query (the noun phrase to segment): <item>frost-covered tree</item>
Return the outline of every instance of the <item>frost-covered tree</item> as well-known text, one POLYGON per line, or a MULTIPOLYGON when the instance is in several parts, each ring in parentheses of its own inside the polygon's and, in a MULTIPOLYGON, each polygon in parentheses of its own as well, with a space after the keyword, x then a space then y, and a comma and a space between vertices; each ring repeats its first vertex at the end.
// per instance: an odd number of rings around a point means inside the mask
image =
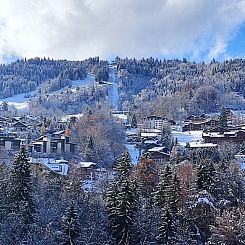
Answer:
POLYGON ((133 166, 131 160, 131 158, 128 151, 127 151, 123 153, 121 157, 119 157, 114 168, 116 171, 119 179, 124 179, 128 178, 132 170, 133 166))
POLYGON ((135 113, 134 113, 131 120, 131 127, 133 128, 137 128, 137 119, 135 113))
POLYGON ((117 176, 115 182, 112 183, 108 190, 107 195, 107 207, 109 220, 110 224, 111 240, 112 244, 125 245, 135 244, 136 238, 134 235, 134 220, 136 209, 136 200, 135 189, 134 184, 130 178, 130 174, 132 169, 132 164, 128 152, 125 152, 118 160, 115 168, 117 172, 117 176))
POLYGON ((203 160, 198 164, 197 171, 197 178, 196 182, 197 186, 197 189, 201 191, 201 190, 205 190, 211 193, 212 194, 214 194, 216 189, 216 172, 213 164, 212 161, 208 160, 203 160))
POLYGON ((92 162, 96 162, 96 153, 94 143, 92 136, 90 136, 86 145, 85 144, 84 154, 83 152, 84 156, 85 161, 92 162))
POLYGON ((161 172, 159 179, 159 183, 158 183, 154 197, 156 206, 160 208, 160 209, 164 209, 166 205, 173 214, 177 214, 178 208, 178 204, 180 195, 180 191, 179 182, 177 176, 173 174, 172 170, 168 165, 163 172, 161 172))
POLYGON ((74 205, 70 205, 66 211, 66 214, 62 217, 61 236, 61 244, 64 245, 74 245, 79 244, 78 238, 79 238, 81 230, 80 227, 78 216, 78 212, 74 205))
POLYGON ((177 176, 173 174, 171 169, 168 165, 160 175, 154 198, 155 198, 155 205, 159 208, 160 214, 160 218, 158 226, 158 230, 159 236, 158 234, 157 240, 158 244, 176 244, 179 240, 177 232, 178 222, 178 204, 180 195, 180 191, 179 182, 177 176))
POLYGON ((178 244, 177 234, 177 230, 176 221, 168 207, 166 207, 162 214, 160 220, 161 222, 158 228, 159 236, 158 234, 157 240, 157 244, 162 245, 171 245, 178 244))
POLYGON ((34 222, 34 202, 32 186, 32 182, 31 165, 28 161, 25 148, 21 147, 20 151, 16 156, 12 165, 10 175, 10 183, 7 195, 9 208, 9 212, 14 215, 18 218, 21 225, 20 230, 21 231, 20 235, 20 239, 23 241, 27 239, 28 233, 30 229, 30 225, 34 222))
POLYGON ((227 110, 227 109, 223 107, 222 106, 221 111, 219 118, 219 123, 220 127, 225 128, 228 126, 227 110))
POLYGON ((244 244, 245 238, 245 212, 243 207, 239 208, 235 208, 228 210, 226 210, 219 218, 218 216, 216 221, 217 223, 216 225, 212 227, 212 235, 210 239, 209 238, 210 243, 218 244, 233 245, 240 244, 244 244))

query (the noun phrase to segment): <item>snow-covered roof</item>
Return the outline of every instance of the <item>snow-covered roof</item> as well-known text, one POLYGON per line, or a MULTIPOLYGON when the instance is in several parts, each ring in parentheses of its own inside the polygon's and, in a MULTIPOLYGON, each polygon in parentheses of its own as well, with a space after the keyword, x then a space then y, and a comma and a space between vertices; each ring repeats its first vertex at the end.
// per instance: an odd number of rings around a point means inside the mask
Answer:
POLYGON ((48 157, 40 158, 34 158, 30 157, 29 160, 32 163, 36 163, 51 164, 57 164, 64 163, 68 163, 68 161, 61 159, 57 160, 53 158, 46 158, 48 157))
POLYGON ((52 134, 55 135, 59 135, 65 133, 65 130, 62 130, 58 131, 52 134))
POLYGON ((159 135, 156 133, 143 133, 142 131, 141 136, 142 137, 156 137, 159 135))
POLYGON ((157 144, 157 141, 155 140, 146 140, 145 139, 144 144, 157 144))
POLYGON ((216 137, 220 137, 220 138, 224 137, 224 135, 217 132, 211 132, 213 133, 208 132, 210 133, 203 133, 203 136, 216 137))
POLYGON ((67 165, 68 161, 62 159, 60 160, 56 160, 53 158, 29 158, 29 162, 31 162, 33 164, 41 164, 45 165, 48 169, 64 176, 68 174, 69 165, 68 164, 67 165))
POLYGON ((64 176, 66 176, 68 173, 69 165, 64 163, 60 164, 54 163, 49 163, 47 164, 43 164, 51 170, 55 172, 64 176))
POLYGON ((79 165, 84 168, 87 168, 91 166, 98 166, 98 164, 93 162, 79 162, 79 165))
POLYGON ((159 152, 163 150, 164 149, 166 148, 164 147, 154 147, 150 149, 147 151, 152 152, 159 152))
POLYGON ((33 142, 32 145, 42 145, 44 143, 40 142, 33 142))
POLYGON ((118 118, 124 122, 125 123, 126 123, 128 118, 127 115, 121 114, 112 114, 113 116, 118 118))
POLYGON ((79 118, 83 117, 83 114, 81 113, 77 114, 71 114, 63 116, 60 120, 60 122, 64 122, 65 124, 65 122, 69 122, 72 117, 79 118))
POLYGON ((161 133, 161 130, 157 129, 148 128, 144 128, 142 133, 161 133))
POLYGON ((237 154, 236 153, 235 158, 245 158, 245 154, 237 154))
POLYGON ((217 147, 217 144, 211 143, 205 143, 198 141, 194 141, 196 142, 189 142, 190 149, 191 148, 204 148, 213 147, 217 147))
POLYGON ((62 159, 60 160, 55 160, 51 162, 51 164, 54 163, 58 164, 63 163, 68 163, 68 161, 62 159))

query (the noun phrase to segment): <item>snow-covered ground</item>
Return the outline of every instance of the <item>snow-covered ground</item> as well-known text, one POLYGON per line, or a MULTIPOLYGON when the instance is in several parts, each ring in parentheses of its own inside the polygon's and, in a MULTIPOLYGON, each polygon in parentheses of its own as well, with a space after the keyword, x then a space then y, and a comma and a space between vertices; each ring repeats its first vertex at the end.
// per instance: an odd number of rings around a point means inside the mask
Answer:
MULTIPOLYGON (((126 147, 131 157, 132 163, 132 164, 136 166, 138 162, 139 158, 139 152, 138 148, 134 147, 137 145, 133 144, 125 144, 126 147)), ((127 129, 126 131, 126 135, 135 134, 139 133, 137 128, 135 129, 127 129)))
POLYGON ((138 162, 139 155, 139 151, 135 146, 135 144, 125 144, 126 147, 131 157, 132 163, 132 164, 136 166, 138 162))
POLYGON ((175 131, 173 129, 172 134, 174 138, 177 138, 179 144, 183 146, 187 146, 186 145, 187 142, 200 141, 202 140, 202 131, 189 131, 185 132, 175 131))
POLYGON ((119 94, 118 90, 117 75, 117 71, 115 66, 111 66, 113 67, 110 67, 109 74, 110 80, 112 85, 111 98, 112 105, 114 106, 115 110, 118 110, 119 104, 119 94))
MULTIPOLYGON (((35 90, 27 93, 24 93, 16 95, 3 99, 0 100, 0 104, 1 103, 5 101, 8 102, 9 107, 10 106, 14 106, 19 110, 28 110, 30 98, 38 94, 39 89, 42 88, 42 85, 39 85, 35 90)), ((76 87, 82 87, 90 85, 94 83, 95 82, 95 78, 93 74, 88 74, 86 78, 81 80, 76 80, 72 81, 72 86, 75 90, 76 87)), ((63 91, 68 88, 65 87, 56 91, 48 93, 49 94, 55 94, 63 92, 63 91)))

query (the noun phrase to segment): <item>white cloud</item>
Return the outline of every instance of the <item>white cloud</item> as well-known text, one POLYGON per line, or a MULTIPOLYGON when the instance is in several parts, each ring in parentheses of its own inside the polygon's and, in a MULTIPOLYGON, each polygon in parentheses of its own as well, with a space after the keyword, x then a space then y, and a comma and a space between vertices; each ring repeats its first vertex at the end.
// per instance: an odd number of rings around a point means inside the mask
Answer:
POLYGON ((23 57, 46 56, 56 58, 79 59, 98 55, 104 58, 114 55, 134 57, 153 56, 183 56, 190 53, 194 58, 203 58, 203 54, 210 59, 225 54, 228 43, 245 19, 245 0, 51 0, 0 0, 0 60, 5 55, 14 53, 23 57))

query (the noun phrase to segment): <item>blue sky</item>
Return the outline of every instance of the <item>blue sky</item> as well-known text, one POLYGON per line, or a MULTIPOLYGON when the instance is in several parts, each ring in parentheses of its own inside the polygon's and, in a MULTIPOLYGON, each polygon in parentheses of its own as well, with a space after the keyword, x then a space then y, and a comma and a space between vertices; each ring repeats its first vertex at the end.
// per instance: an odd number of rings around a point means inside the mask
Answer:
POLYGON ((227 54, 231 57, 245 58, 245 23, 243 24, 242 24, 239 30, 233 39, 228 43, 227 54))
POLYGON ((0 0, 0 61, 8 62, 18 57, 51 57, 57 59, 84 59, 90 57, 99 56, 104 59, 110 59, 114 56, 143 58, 151 56, 161 58, 186 58, 196 61, 208 61, 214 58, 218 60, 233 58, 245 58, 245 0, 111 0, 23 0, 19 1, 13 0, 0 0))

